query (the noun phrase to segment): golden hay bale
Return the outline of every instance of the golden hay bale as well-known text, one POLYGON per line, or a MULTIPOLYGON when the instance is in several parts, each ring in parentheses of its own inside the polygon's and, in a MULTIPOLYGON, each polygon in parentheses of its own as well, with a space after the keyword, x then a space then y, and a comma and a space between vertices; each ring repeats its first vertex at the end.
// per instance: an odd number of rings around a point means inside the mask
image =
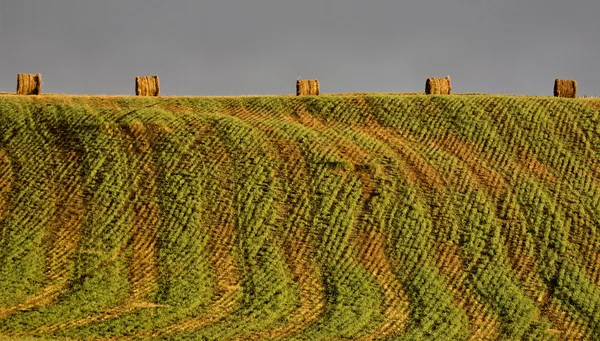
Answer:
POLYGON ((428 94, 452 94, 452 89, 451 85, 450 76, 448 76, 444 78, 428 78, 426 82, 425 93, 428 94))
POLYGON ((17 95, 41 95, 42 79, 41 74, 18 74, 17 79, 17 95))
POLYGON ((316 80, 297 80, 296 87, 296 95, 298 96, 302 96, 319 95, 320 93, 320 86, 319 81, 315 79, 316 80))
POLYGON ((160 96, 160 84, 158 76, 141 76, 143 77, 138 76, 136 79, 136 96, 160 96))
POLYGON ((577 92, 577 82, 574 80, 570 80, 556 79, 554 87, 554 97, 572 98, 576 98, 577 92))

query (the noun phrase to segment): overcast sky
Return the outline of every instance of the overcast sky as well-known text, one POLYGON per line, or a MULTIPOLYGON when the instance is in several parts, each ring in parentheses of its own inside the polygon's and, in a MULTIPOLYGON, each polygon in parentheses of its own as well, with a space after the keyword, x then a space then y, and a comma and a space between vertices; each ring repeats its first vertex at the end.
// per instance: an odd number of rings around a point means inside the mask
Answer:
POLYGON ((27 0, 0 0, 0 92, 16 91, 16 73, 42 73, 44 93, 97 94, 134 94, 135 75, 159 75, 163 95, 226 95, 294 93, 296 78, 318 78, 323 92, 403 92, 424 91, 425 78, 451 76, 454 91, 460 93, 494 93, 551 95, 555 78, 577 79, 580 94, 600 95, 600 0, 361 0, 27 0))

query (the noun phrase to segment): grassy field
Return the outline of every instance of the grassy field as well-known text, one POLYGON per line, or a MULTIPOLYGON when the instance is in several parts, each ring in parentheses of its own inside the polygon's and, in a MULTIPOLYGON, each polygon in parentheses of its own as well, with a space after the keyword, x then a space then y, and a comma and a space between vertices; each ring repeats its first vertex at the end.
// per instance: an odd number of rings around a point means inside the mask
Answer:
POLYGON ((480 95, 424 96, 368 93, 311 97, 277 96, 232 97, 0 96, 0 340, 517 340, 600 340, 600 99, 480 95))

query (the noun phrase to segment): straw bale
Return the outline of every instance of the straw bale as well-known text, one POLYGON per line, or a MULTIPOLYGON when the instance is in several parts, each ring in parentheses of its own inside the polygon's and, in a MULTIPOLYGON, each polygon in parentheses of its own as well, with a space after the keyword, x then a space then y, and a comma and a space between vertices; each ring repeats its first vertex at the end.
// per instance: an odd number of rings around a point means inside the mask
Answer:
POLYGON ((319 95, 320 93, 320 85, 318 80, 314 79, 312 80, 297 80, 296 87, 296 95, 299 96, 310 96, 319 95))
POLYGON ((452 93, 452 89, 451 85, 450 76, 443 78, 428 78, 426 82, 425 93, 428 94, 447 94, 447 95, 452 93))
POLYGON ((577 94, 577 82, 574 80, 570 80, 556 79, 554 87, 554 97, 572 98, 576 98, 577 94))
POLYGON ((136 96, 160 96, 160 84, 158 76, 137 76, 136 79, 136 96))
POLYGON ((17 95, 41 95, 42 79, 41 74, 18 74, 17 79, 17 95))

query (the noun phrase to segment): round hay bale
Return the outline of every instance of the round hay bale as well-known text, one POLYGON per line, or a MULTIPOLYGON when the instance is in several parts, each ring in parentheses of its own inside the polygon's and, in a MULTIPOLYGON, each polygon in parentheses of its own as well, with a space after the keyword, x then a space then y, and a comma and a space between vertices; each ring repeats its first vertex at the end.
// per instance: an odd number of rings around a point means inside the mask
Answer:
POLYGON ((574 80, 570 80, 556 79, 554 86, 554 97, 571 98, 576 98, 577 94, 577 82, 574 80))
POLYGON ((41 74, 18 74, 17 79, 17 95, 41 95, 42 79, 41 74))
POLYGON ((315 96, 320 94, 320 85, 318 80, 297 80, 296 85, 296 95, 299 96, 315 96))
POLYGON ((160 96, 160 84, 158 76, 137 76, 136 79, 136 96, 160 96))
POLYGON ((451 85, 450 76, 443 78, 429 78, 426 80, 425 93, 428 94, 441 94, 448 95, 452 93, 452 89, 451 85))

